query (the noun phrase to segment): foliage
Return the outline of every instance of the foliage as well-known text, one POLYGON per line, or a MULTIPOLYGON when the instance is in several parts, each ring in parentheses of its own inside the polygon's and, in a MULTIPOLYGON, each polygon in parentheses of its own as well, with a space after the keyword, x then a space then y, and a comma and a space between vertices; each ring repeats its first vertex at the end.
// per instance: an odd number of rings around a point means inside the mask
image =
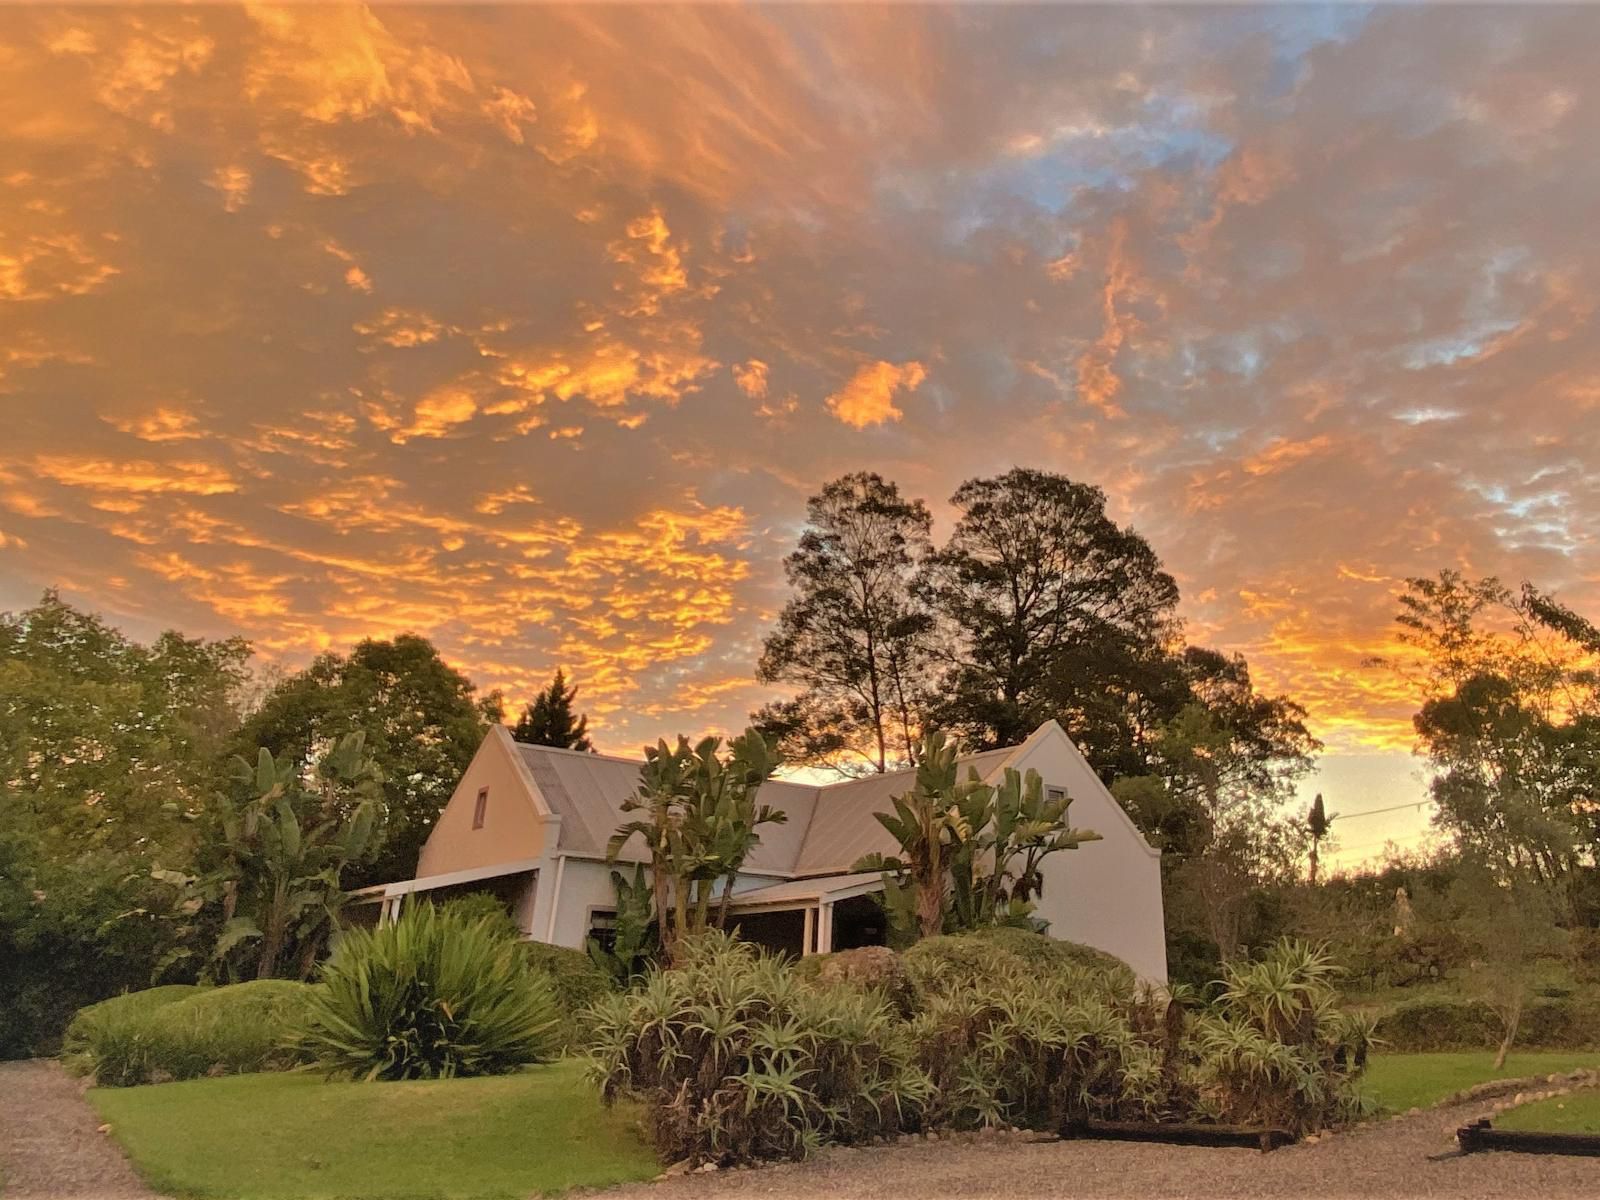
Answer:
POLYGON ((596 1069, 608 1096, 628 1094, 644 1099, 662 1156, 727 1163, 801 1155, 827 1141, 854 1142, 899 1131, 1013 1125, 1056 1132, 1089 1118, 1226 1121, 1310 1131, 1349 1120, 1365 1110, 1357 1085, 1372 1041, 1370 1021, 1335 1009, 1331 967, 1318 952, 1286 943, 1258 963, 1232 966, 1220 1002, 1194 1016, 1138 984, 1126 967, 1086 948, 1061 945, 1025 930, 1007 929, 976 935, 927 939, 900 957, 909 994, 876 961, 871 972, 848 970, 844 955, 797 967, 714 933, 687 943, 680 968, 650 973, 639 991, 604 1002, 596 1013, 596 1069))
POLYGON ((516 741, 530 744, 590 752, 594 749, 588 734, 588 715, 576 715, 573 705, 578 693, 576 685, 568 685, 562 670, 557 669, 550 685, 526 706, 513 729, 513 735, 516 741))
POLYGON ((912 789, 891 801, 895 812, 873 814, 900 846, 900 856, 868 855, 853 865, 855 871, 881 871, 884 875, 884 900, 890 924, 919 937, 985 927, 1001 921, 1026 922, 1043 884, 1040 863, 1049 855, 1100 838, 1096 833, 1072 828, 1065 822, 1071 798, 1046 799, 1039 774, 1030 770, 1025 778, 1009 767, 1000 786, 985 785, 971 767, 966 782, 958 779, 958 749, 936 730, 926 735, 917 763, 912 789))
POLYGON ((234 723, 249 647, 239 639, 210 642, 167 631, 146 647, 131 641, 93 614, 79 612, 48 590, 36 607, 0 616, 0 800, 33 820, 45 852, 62 859, 91 853, 149 858, 187 850, 195 841, 189 822, 203 810, 212 784, 217 751, 234 723))
MULTIPOLYGON (((1399 1002, 1378 1014, 1377 1032, 1385 1044, 1398 1051, 1421 1052, 1465 1050, 1498 1050, 1505 1037, 1504 1020, 1486 1000, 1471 997, 1427 995, 1399 1002)), ((1532 1049, 1571 1049, 1600 1048, 1600 997, 1591 992, 1578 995, 1527 998, 1521 1013, 1516 1045, 1532 1049)))
POLYGON ((290 760, 277 760, 263 747, 254 763, 236 758, 233 777, 248 797, 237 804, 227 797, 219 805, 213 868, 192 876, 181 872, 157 870, 152 874, 179 889, 174 911, 181 921, 213 906, 220 911, 221 928, 210 959, 236 971, 242 961, 255 979, 273 978, 286 969, 306 979, 337 923, 346 898, 343 874, 371 852, 381 779, 364 746, 364 734, 357 732, 344 738, 315 764, 309 780, 290 760))
POLYGON ((47 591, 37 606, 0 616, 0 1057, 51 1053, 72 1013, 88 1003, 150 983, 152 968, 173 948, 177 933, 160 915, 166 907, 165 889, 148 876, 153 863, 188 860, 198 849, 198 824, 215 780, 215 754, 234 722, 249 649, 242 640, 205 641, 167 632, 143 646, 47 591))
POLYGON ((1375 1038, 1373 1019, 1363 1014, 1343 1012, 1337 1007, 1336 968, 1321 949, 1286 940, 1258 961, 1228 963, 1218 1007, 1197 1022, 1197 1040, 1202 1053, 1198 1078, 1201 1109, 1228 1123, 1275 1127, 1305 1134, 1353 1119, 1365 1111, 1356 1083, 1375 1038))
POLYGON ((1415 684, 1424 700, 1414 720, 1420 746, 1432 763, 1435 824, 1465 850, 1496 865, 1500 875, 1525 872, 1544 882, 1566 885, 1580 865, 1592 862, 1600 841, 1593 787, 1600 758, 1600 673, 1593 668, 1600 637, 1592 624, 1527 583, 1515 594, 1493 577, 1474 581, 1448 569, 1434 578, 1409 579, 1397 619, 1408 655, 1385 662, 1415 684))
POLYGON ((640 835, 648 852, 654 910, 658 915, 662 948, 670 959, 678 941, 705 931, 713 920, 712 901, 720 886, 722 898, 715 911, 716 928, 725 926, 733 887, 746 858, 759 843, 759 827, 787 821, 784 811, 756 802, 757 791, 779 765, 774 749, 759 731, 750 729, 730 742, 727 756, 720 755, 722 739, 709 736, 692 747, 681 734, 674 748, 663 741, 646 749, 638 791, 621 805, 625 813, 642 813, 618 827, 608 843, 608 858, 614 862, 631 836, 640 835))
POLYGON ((166 987, 114 999, 82 1011, 70 1026, 68 1048, 76 1062, 102 1086, 123 1087, 227 1074, 288 1069, 305 1059, 286 1042, 288 1032, 302 1017, 316 990, 311 985, 281 980, 263 980, 178 994, 166 987))
POLYGON ((328 1082, 300 1072, 198 1080, 152 1088, 92 1089, 86 1094, 149 1186, 162 1195, 262 1200, 512 1200, 649 1179, 662 1169, 637 1133, 638 1114, 631 1106, 603 1107, 576 1059, 493 1078, 414 1081, 375 1086, 357 1082, 328 1082))
POLYGON ((826 1142, 856 1142, 916 1126, 931 1093, 927 1078, 914 1064, 905 1029, 881 999, 853 989, 818 990, 806 986, 786 962, 714 930, 682 944, 677 969, 651 971, 637 990, 601 1003, 595 1015, 595 1070, 608 1101, 627 1094, 646 1101, 652 1137, 662 1158, 729 1163, 802 1156, 826 1142))
POLYGON ((895 484, 867 471, 834 479, 807 502, 808 523, 794 552, 784 560, 785 574, 794 592, 765 641, 756 676, 764 683, 786 683, 801 689, 794 699, 771 704, 755 715, 756 724, 777 738, 787 757, 857 771, 865 769, 882 773, 914 757, 923 700, 919 690, 927 673, 927 639, 933 620, 912 587, 917 571, 930 550, 931 515, 923 502, 903 500, 895 484))
POLYGON ((998 477, 965 481, 950 499, 958 520, 946 544, 930 557, 920 585, 940 618, 943 656, 950 665, 939 691, 935 720, 962 731, 982 748, 1017 744, 1046 719, 1060 716, 1086 697, 1059 668, 1063 654, 1113 649, 1125 659, 1157 658, 1176 628, 1177 587, 1144 537, 1116 525, 1106 514, 1102 490, 1044 471, 1016 468, 998 477))
POLYGON ((359 732, 382 780, 379 822, 386 839, 375 857, 352 872, 350 887, 411 877, 422 845, 490 725, 502 717, 499 694, 478 697, 469 679, 447 665, 427 639, 407 633, 390 641, 363 640, 347 654, 320 655, 306 669, 282 681, 235 733, 230 743, 235 753, 253 757, 261 746, 298 767, 313 763, 350 735, 359 732))
POLYGON ((331 1075, 393 1080, 496 1074, 514 1070, 549 1056, 560 1016, 549 981, 527 968, 518 944, 485 918, 471 923, 422 903, 409 906, 397 921, 370 930, 353 930, 344 934, 322 973, 322 983, 299 1030, 298 1044, 331 1075))
POLYGON ((608 945, 590 937, 585 948, 592 961, 619 986, 627 986, 659 951, 660 939, 653 906, 651 884, 647 881, 644 864, 636 864, 631 880, 619 871, 613 870, 611 874, 616 906, 615 925, 608 945))
POLYGON ((1564 955, 1570 946, 1566 932, 1556 924, 1558 903, 1549 886, 1522 875, 1503 880, 1479 865, 1465 869, 1456 886, 1465 894, 1463 930, 1472 952, 1475 990, 1499 1018, 1503 1034, 1496 1060, 1497 1070, 1515 1040, 1532 984, 1532 974, 1540 960, 1564 955))

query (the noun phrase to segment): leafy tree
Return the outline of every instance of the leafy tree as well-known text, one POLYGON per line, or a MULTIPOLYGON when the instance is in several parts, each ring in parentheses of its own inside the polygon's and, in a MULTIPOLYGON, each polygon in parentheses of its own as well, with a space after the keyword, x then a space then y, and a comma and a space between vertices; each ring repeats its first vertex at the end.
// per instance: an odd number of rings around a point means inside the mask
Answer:
POLYGON ((549 687, 526 706, 513 731, 516 741, 537 745, 592 752, 594 748, 588 735, 587 715, 576 715, 573 706, 578 690, 575 685, 568 686, 563 672, 558 668, 549 687))
POLYGON ((931 616, 913 591, 912 580, 930 548, 931 517, 923 502, 904 500, 895 484, 864 471, 832 481, 808 501, 808 524, 795 551, 785 561, 786 576, 795 591, 766 640, 756 675, 764 683, 787 683, 802 689, 794 699, 770 705, 756 715, 757 724, 778 738, 787 757, 856 769, 886 772, 894 762, 914 760, 931 616))
MULTIPOLYGON (((1059 656, 1071 650, 1080 660, 1102 646, 1117 665, 1159 660, 1158 650, 1174 636, 1178 588, 1149 545, 1137 532, 1119 527, 1106 513, 1102 490, 1048 472, 1017 467, 1001 476, 964 482, 950 501, 960 515, 948 541, 930 560, 921 583, 948 634, 946 651, 951 663, 937 711, 939 720, 961 730, 979 748, 1017 744, 1045 720, 1062 714, 1064 682, 1085 677, 1081 660, 1069 676, 1056 671, 1059 656)), ((1090 694, 1102 672, 1088 671, 1090 694)))
POLYGON ((674 748, 663 740, 646 749, 638 791, 623 804, 623 812, 642 814, 622 824, 609 840, 608 858, 614 862, 631 836, 641 836, 648 852, 654 910, 658 916, 661 942, 669 961, 684 940, 704 931, 713 923, 712 903, 720 884, 722 896, 713 915, 717 928, 726 924, 733 885, 747 857, 759 843, 759 827, 787 821, 784 811, 756 802, 757 791, 778 766, 779 759, 761 731, 750 729, 730 742, 727 755, 720 754, 722 739, 708 736, 692 747, 682 735, 674 748))
POLYGON ((1414 721, 1420 747, 1432 764, 1436 823, 1464 851, 1495 864, 1502 878, 1528 871, 1539 882, 1568 883, 1577 867, 1592 862, 1600 841, 1595 802, 1600 763, 1600 678, 1591 665, 1598 640, 1590 623, 1529 585, 1515 594, 1493 578, 1474 580, 1446 570, 1436 578, 1409 580, 1396 618, 1407 654, 1384 662, 1413 683, 1424 698, 1414 721))
POLYGON ((1001 922, 1026 922, 1043 887, 1041 861, 1050 855, 1100 838, 1097 833, 1071 828, 1066 820, 1070 797, 1047 799, 1038 773, 1030 770, 1025 777, 1009 768, 999 787, 984 784, 970 767, 967 780, 959 779, 958 748, 937 730, 928 734, 918 756, 914 786, 891 802, 895 812, 874 814, 901 847, 899 856, 865 855, 852 869, 884 872, 886 910, 895 925, 915 938, 982 928, 1001 922))
POLYGON ((236 753, 251 758, 263 747, 277 759, 305 771, 352 733, 363 733, 365 747, 383 781, 378 822, 385 836, 380 851, 353 869, 350 887, 411 877, 421 848, 490 725, 502 717, 498 693, 478 697, 469 679, 443 662, 432 643, 409 633, 388 641, 363 640, 347 655, 331 653, 320 656, 303 671, 284 680, 240 728, 233 740, 236 753))
POLYGON ((167 631, 146 647, 130 640, 96 616, 74 608, 47 591, 38 605, 18 613, 0 614, 0 800, 32 815, 45 853, 67 855, 102 851, 143 857, 192 840, 189 822, 200 812, 215 780, 215 757, 237 717, 235 702, 250 651, 243 640, 203 641, 167 631))
POLYGON ((1322 795, 1319 791, 1315 796, 1306 818, 1306 832, 1311 841, 1309 883, 1316 886, 1319 862, 1320 843, 1328 836, 1334 816, 1330 816, 1326 811, 1322 795))
POLYGON ((1156 840, 1167 852, 1163 864, 1169 883, 1170 924, 1180 929, 1186 921, 1201 925, 1226 961, 1243 951, 1241 932, 1249 899, 1259 888, 1290 880, 1301 854, 1304 825, 1287 814, 1286 807, 1295 780, 1310 766, 1309 751, 1283 762, 1263 762, 1251 740, 1226 723, 1214 708, 1195 701, 1163 729, 1152 745, 1159 773, 1115 781, 1113 793, 1142 827, 1156 831, 1156 840))

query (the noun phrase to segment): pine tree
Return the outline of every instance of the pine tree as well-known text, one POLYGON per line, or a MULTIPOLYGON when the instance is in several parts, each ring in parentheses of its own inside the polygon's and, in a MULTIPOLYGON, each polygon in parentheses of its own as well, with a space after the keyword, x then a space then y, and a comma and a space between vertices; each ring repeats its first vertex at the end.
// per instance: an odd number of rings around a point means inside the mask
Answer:
POLYGON ((592 752, 594 748, 587 733, 587 714, 575 716, 573 705, 578 689, 567 685, 563 670, 557 669, 550 686, 526 706, 513 731, 516 740, 523 743, 592 752))

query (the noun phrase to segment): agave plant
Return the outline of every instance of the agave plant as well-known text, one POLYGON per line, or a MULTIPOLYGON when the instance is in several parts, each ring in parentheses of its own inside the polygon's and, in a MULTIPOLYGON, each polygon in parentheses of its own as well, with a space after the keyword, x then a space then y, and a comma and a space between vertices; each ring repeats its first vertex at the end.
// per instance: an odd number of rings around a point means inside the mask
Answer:
POLYGON ((528 969, 513 938, 506 937, 489 919, 470 921, 425 903, 412 906, 394 923, 346 934, 323 971, 322 983, 298 1031, 298 1042, 330 1075, 389 1080, 503 1074, 551 1056, 561 1014, 547 978, 528 969))

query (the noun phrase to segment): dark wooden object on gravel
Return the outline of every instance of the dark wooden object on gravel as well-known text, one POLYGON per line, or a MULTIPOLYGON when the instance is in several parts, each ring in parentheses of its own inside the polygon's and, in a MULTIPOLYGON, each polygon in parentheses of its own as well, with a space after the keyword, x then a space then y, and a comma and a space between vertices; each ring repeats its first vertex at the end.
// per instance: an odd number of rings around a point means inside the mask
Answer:
POLYGON ((1299 1139, 1288 1130, 1205 1124, 1155 1123, 1090 1120, 1071 1124, 1063 1130, 1063 1137, 1164 1143, 1190 1146, 1259 1148, 1264 1153, 1293 1143, 1299 1139))
POLYGON ((1496 1130, 1489 1118, 1483 1118, 1457 1130, 1457 1140, 1462 1152, 1500 1151, 1600 1157, 1600 1135, 1509 1130, 1496 1130))

